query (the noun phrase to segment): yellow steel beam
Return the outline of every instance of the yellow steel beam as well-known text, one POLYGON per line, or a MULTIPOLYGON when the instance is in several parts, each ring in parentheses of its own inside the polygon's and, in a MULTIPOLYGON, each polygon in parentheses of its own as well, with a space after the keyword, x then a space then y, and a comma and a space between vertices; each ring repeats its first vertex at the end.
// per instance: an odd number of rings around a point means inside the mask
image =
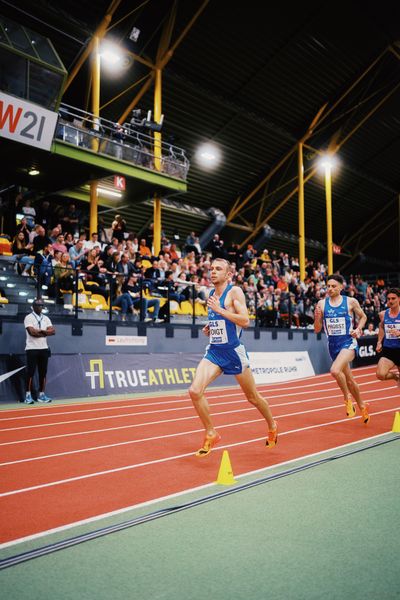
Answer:
POLYGON ((304 195, 304 175, 303 152, 303 144, 299 142, 298 149, 298 179, 299 183, 298 188, 298 216, 299 250, 300 281, 304 281, 305 277, 305 218, 304 195))
POLYGON ((332 226, 332 180, 331 165, 325 165, 325 184, 326 206, 326 214, 327 236, 327 265, 329 274, 333 274, 333 249, 332 226))
POLYGON ((103 109, 111 104, 123 95, 137 86, 147 79, 150 75, 150 72, 143 77, 118 94, 111 99, 100 107, 100 110, 104 110, 103 109))
MULTIPOLYGON (((271 170, 265 178, 238 204, 232 208, 227 217, 227 223, 234 219, 249 202, 253 197, 265 184, 269 182, 272 177, 283 165, 297 149, 299 145, 295 144, 289 151, 271 170)), ((305 133, 299 142, 304 143, 310 136, 326 108, 327 104, 325 103, 319 110, 311 122, 305 133)))
POLYGON ((118 123, 123 124, 126 119, 131 111, 137 104, 148 90, 153 82, 154 74, 153 70, 149 75, 149 77, 146 82, 141 89, 127 107, 123 113, 119 116, 118 123))
POLYGON ((157 65, 158 68, 163 69, 172 57, 175 51, 185 37, 208 4, 210 0, 204 0, 202 4, 174 43, 166 52, 157 65))
POLYGON ((147 4, 148 4, 150 0, 146 0, 125 15, 113 23, 108 29, 108 31, 112 30, 115 27, 128 18, 134 13, 136 12, 147 4))
POLYGON ((113 0, 107 10, 106 14, 98 27, 94 33, 92 38, 87 46, 79 58, 73 69, 69 75, 64 89, 64 93, 69 87, 80 70, 87 58, 89 57, 93 50, 94 42, 95 37, 100 40, 103 38, 111 21, 112 17, 114 13, 117 9, 121 1, 122 0, 113 0))
MULTIPOLYGON (((299 186, 297 186, 286 195, 282 200, 264 219, 264 220, 253 229, 251 234, 240 244, 240 248, 243 248, 264 226, 294 195, 298 192, 299 186)), ((318 167, 313 167, 304 179, 304 185, 316 172, 318 167)))

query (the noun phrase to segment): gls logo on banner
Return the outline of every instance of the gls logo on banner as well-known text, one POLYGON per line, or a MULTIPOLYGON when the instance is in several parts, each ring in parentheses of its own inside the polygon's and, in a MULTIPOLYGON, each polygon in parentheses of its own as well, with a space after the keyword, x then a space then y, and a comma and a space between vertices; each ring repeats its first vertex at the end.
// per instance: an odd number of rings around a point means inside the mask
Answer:
POLYGON ((360 346, 359 349, 359 356, 363 358, 376 356, 376 353, 373 345, 372 344, 370 345, 360 346))
POLYGON ((180 384, 181 385, 186 385, 192 382, 196 369, 192 367, 143 369, 105 370, 103 359, 91 359, 89 362, 89 370, 84 373, 90 380, 90 386, 92 391, 98 389, 103 390, 108 388, 113 389, 120 389, 155 386, 163 385, 167 386, 180 384))

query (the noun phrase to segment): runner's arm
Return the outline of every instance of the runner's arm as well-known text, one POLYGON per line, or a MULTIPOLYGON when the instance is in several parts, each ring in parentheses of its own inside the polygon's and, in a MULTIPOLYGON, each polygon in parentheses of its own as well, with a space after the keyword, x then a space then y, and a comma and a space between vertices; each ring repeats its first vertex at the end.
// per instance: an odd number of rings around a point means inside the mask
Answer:
POLYGON ((384 337, 384 327, 383 323, 384 315, 384 311, 383 311, 379 313, 379 320, 380 318, 379 324, 378 339, 376 349, 377 352, 381 352, 382 348, 382 345, 384 337))
POLYGON ((358 322, 357 323, 357 327, 352 331, 350 335, 355 338, 361 336, 367 320, 367 317, 365 313, 362 309, 359 303, 356 299, 352 298, 351 301, 350 307, 354 314, 357 318, 358 322))
POLYGON ((315 308, 314 315, 314 329, 315 333, 319 333, 322 329, 323 323, 323 302, 321 299, 317 304, 315 308))

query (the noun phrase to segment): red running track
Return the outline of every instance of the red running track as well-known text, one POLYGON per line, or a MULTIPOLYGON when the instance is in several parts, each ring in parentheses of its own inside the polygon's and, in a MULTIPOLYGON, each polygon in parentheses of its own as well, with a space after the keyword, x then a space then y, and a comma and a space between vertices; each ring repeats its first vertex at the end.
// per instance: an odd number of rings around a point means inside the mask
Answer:
POLYGON ((216 478, 223 448, 228 448, 235 476, 241 475, 308 455, 391 431, 395 411, 400 409, 399 388, 391 382, 380 382, 375 379, 373 366, 354 371, 365 401, 370 403, 371 421, 368 427, 362 424, 359 416, 347 420, 341 394, 329 374, 277 385, 259 386, 259 390, 268 398, 280 432, 278 445, 272 449, 265 448, 266 425, 256 409, 249 404, 238 387, 215 390, 210 389, 207 394, 216 427, 222 436, 221 442, 209 457, 198 459, 193 454, 202 443, 203 430, 186 393, 182 395, 101 402, 39 406, 0 411, 0 512, 6 516, 0 527, 0 543, 9 542, 104 515, 212 483, 216 478))

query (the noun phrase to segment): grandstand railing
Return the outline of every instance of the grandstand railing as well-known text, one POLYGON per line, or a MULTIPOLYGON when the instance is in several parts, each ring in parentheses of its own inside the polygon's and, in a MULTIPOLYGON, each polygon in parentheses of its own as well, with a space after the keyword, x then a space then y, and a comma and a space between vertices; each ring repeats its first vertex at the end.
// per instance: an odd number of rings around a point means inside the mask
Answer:
POLYGON ((179 179, 186 180, 190 164, 183 149, 166 142, 161 142, 161 158, 155 156, 154 140, 152 136, 144 133, 142 126, 127 122, 121 125, 103 118, 97 118, 92 114, 66 104, 60 104, 59 117, 55 135, 56 138, 75 146, 137 165, 149 169, 154 170, 179 179))

